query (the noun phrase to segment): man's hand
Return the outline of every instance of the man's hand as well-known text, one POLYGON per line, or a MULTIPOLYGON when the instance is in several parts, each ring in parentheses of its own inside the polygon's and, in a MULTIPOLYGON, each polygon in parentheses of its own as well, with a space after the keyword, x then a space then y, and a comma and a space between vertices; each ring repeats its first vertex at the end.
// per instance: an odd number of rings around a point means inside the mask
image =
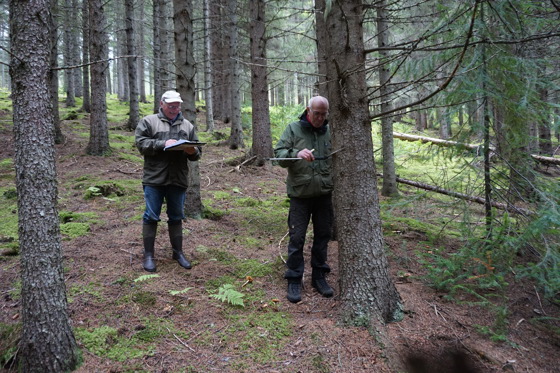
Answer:
MULTIPOLYGON (((198 150, 197 149, 196 147, 185 147, 183 151, 187 154, 191 155, 196 154, 198 150)), ((172 145, 178 141, 174 139, 168 139, 170 140, 166 140, 165 145, 166 147, 172 145)))
POLYGON ((190 155, 196 154, 198 150, 197 149, 196 147, 188 147, 184 149, 184 152, 190 155))
POLYGON ((297 157, 308 161, 310 162, 315 160, 315 158, 313 154, 314 149, 308 150, 310 149, 305 148, 297 153, 297 157))

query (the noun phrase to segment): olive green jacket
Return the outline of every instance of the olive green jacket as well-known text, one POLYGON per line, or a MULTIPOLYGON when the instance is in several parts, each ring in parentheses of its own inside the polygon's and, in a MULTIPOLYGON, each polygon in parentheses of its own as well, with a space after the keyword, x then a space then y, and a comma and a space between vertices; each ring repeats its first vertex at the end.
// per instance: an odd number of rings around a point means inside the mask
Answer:
POLYGON ((280 158, 292 158, 297 157, 298 152, 306 148, 310 150, 314 149, 313 153, 315 157, 328 157, 324 160, 317 160, 310 162, 303 160, 287 160, 277 161, 277 164, 288 169, 288 174, 286 182, 287 186, 287 193, 289 197, 308 198, 321 196, 332 192, 333 186, 331 171, 331 158, 326 156, 331 153, 331 140, 330 129, 327 123, 318 129, 313 127, 307 120, 307 111, 300 116, 300 120, 289 124, 284 131, 274 150, 275 157, 280 158))
POLYGON ((165 143, 168 139, 198 141, 194 126, 180 114, 173 122, 166 118, 161 111, 157 114, 149 115, 141 119, 135 130, 135 144, 139 151, 144 157, 144 163, 142 185, 157 186, 174 185, 185 188, 188 188, 188 161, 197 161, 201 155, 201 148, 197 146, 197 153, 190 155, 182 151, 164 151, 165 143))

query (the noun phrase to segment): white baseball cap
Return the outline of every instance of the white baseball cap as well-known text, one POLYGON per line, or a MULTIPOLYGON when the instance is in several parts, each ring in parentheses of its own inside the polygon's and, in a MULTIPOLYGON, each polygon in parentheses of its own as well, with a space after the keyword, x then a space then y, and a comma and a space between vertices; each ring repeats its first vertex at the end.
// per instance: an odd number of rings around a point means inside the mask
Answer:
POLYGON ((183 101, 181 98, 180 94, 178 92, 170 90, 171 91, 167 91, 162 95, 161 100, 162 101, 165 103, 171 103, 178 102, 182 103, 183 101))

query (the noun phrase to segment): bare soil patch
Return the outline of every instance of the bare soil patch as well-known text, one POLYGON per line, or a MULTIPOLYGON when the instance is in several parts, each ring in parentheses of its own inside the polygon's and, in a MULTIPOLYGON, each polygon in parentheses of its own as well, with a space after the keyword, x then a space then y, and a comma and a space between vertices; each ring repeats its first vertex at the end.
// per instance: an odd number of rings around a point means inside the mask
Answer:
MULTIPOLYGON (((413 252, 422 248, 422 235, 411 231, 385 238, 390 251, 391 271, 405 305, 405 320, 387 326, 389 343, 383 346, 366 328, 341 325, 337 320, 338 296, 338 250, 336 241, 331 242, 329 260, 333 270, 329 280, 335 289, 335 298, 324 299, 312 289, 309 278, 305 278, 303 302, 291 305, 285 298, 286 287, 280 255, 285 255, 286 237, 270 235, 267 246, 257 248, 245 245, 235 238, 244 235, 244 227, 236 222, 234 209, 219 220, 188 220, 183 225, 185 232, 185 251, 194 264, 191 270, 184 270, 172 260, 165 224, 161 224, 156 243, 156 253, 159 281, 122 286, 121 278, 134 279, 148 273, 142 270, 141 224, 139 220, 130 220, 142 210, 143 204, 121 205, 103 198, 83 199, 83 190, 66 190, 79 175, 95 174, 106 180, 138 179, 136 192, 141 196, 141 166, 116 156, 94 157, 83 154, 88 140, 65 127, 66 143, 57 146, 57 169, 60 181, 61 210, 96 213, 99 217, 88 236, 62 241, 67 289, 84 289, 70 297, 69 311, 74 327, 96 327, 107 325, 118 329, 119 335, 130 336, 145 328, 147 319, 159 318, 185 333, 180 335, 170 329, 149 357, 122 362, 100 357, 84 348, 84 362, 77 372, 127 372, 131 371, 162 372, 425 372, 558 372, 560 348, 558 335, 536 318, 544 316, 556 318, 554 326, 558 329, 559 308, 542 299, 529 282, 511 283, 508 342, 494 342, 477 332, 476 325, 492 324, 494 316, 488 309, 446 301, 443 296, 427 286, 419 277, 424 273, 413 252), (291 334, 278 339, 261 335, 253 341, 264 349, 268 343, 278 344, 276 358, 265 362, 250 359, 240 340, 227 339, 236 325, 230 316, 234 309, 210 297, 206 288, 209 281, 224 275, 224 265, 196 247, 226 251, 239 258, 278 263, 273 274, 254 279, 252 286, 261 292, 261 303, 254 301, 247 309, 259 316, 271 312, 284 314, 293 319, 291 334), (142 294, 153 297, 149 305, 133 300, 131 294, 139 294, 138 287, 142 287, 142 294), (184 294, 172 297, 167 290, 191 288, 184 294), (415 363, 407 368, 406 360, 415 363)), ((235 188, 238 192, 256 199, 265 199, 272 194, 283 197, 285 171, 278 167, 230 166, 225 160, 244 155, 244 150, 231 150, 224 146, 207 145, 200 163, 202 198, 212 198, 212 193, 219 190, 230 191, 235 188)), ((10 295, 19 275, 18 257, 3 257, 1 261, 0 304, 0 322, 17 323, 21 303, 10 295)), ((13 144, 12 132, 0 131, 2 144, 13 144)), ((2 158, 13 157, 13 146, 0 148, 2 158)), ((132 133, 112 130, 128 137, 132 133)))

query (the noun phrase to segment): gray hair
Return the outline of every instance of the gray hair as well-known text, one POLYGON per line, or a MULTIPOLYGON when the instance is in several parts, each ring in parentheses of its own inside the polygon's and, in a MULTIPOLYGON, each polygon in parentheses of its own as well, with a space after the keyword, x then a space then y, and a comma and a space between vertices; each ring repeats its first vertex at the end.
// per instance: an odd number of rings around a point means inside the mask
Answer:
POLYGON ((313 103, 318 102, 323 102, 328 107, 329 107, 329 103, 327 99, 325 97, 321 96, 315 96, 309 99, 308 108, 312 108, 313 103))

